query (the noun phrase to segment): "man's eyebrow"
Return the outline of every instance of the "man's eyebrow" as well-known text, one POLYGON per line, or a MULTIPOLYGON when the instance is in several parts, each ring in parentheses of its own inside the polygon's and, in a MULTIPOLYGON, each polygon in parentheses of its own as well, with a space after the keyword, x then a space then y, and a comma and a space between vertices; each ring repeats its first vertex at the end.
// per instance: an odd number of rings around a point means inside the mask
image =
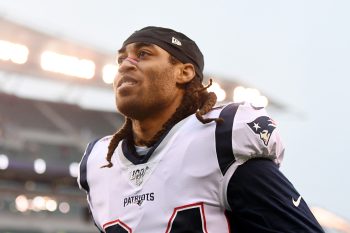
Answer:
MULTIPOLYGON (((154 49, 155 45, 151 43, 141 42, 136 42, 133 46, 134 49, 137 50, 143 47, 151 47, 151 48, 153 47, 154 49)), ((123 53, 126 51, 126 46, 122 47, 122 48, 118 50, 118 54, 123 53)))

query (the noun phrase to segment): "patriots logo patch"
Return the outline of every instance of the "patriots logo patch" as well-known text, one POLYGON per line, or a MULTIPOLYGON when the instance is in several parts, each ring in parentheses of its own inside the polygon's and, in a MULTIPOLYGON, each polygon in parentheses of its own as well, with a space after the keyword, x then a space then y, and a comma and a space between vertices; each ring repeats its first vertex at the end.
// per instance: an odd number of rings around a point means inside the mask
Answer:
POLYGON ((268 144, 272 133, 276 127, 276 125, 274 121, 270 118, 266 116, 260 116, 253 121, 249 123, 247 123, 250 128, 254 131, 254 133, 259 135, 261 140, 263 141, 265 146, 269 145, 268 144))

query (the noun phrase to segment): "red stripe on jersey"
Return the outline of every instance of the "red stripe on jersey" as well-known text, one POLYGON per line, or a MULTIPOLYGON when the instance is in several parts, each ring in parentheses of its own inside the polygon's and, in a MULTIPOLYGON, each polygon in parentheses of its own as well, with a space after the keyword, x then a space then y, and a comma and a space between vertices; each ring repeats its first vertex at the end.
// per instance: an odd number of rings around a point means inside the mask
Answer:
POLYGON ((126 230, 130 233, 132 233, 132 229, 127 225, 119 219, 118 219, 116 220, 115 220, 108 222, 103 225, 103 229, 106 229, 107 227, 119 224, 120 225, 126 230))
POLYGON ((227 215, 227 211, 224 212, 225 215, 228 227, 229 233, 231 233, 231 228, 229 220, 229 217, 227 215))

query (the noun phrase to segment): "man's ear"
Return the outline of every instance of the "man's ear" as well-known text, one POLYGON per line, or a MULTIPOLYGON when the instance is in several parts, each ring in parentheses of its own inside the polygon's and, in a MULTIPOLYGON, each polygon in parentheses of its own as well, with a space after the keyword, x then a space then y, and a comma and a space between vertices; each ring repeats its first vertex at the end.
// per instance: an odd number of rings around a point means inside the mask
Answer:
POLYGON ((179 66, 180 73, 177 77, 177 83, 182 84, 184 84, 190 82, 195 76, 195 70, 194 65, 190 63, 185 63, 187 64, 181 64, 180 68, 179 66))

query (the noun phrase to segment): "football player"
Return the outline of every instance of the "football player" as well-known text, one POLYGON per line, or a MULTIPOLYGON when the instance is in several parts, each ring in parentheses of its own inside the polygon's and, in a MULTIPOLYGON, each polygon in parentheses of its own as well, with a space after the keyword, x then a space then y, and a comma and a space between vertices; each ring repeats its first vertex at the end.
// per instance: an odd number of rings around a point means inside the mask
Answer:
POLYGON ((207 91, 208 86, 202 85, 204 62, 203 56, 195 42, 182 33, 170 29, 158 27, 147 27, 135 32, 125 40, 117 55, 119 70, 114 82, 114 89, 117 108, 125 117, 124 125, 113 135, 96 140, 89 144, 81 161, 78 182, 81 188, 85 190, 93 219, 99 231, 109 233, 180 233, 208 233, 313 232, 323 232, 303 198, 278 169, 285 152, 276 125, 263 108, 256 108, 247 103, 232 103, 215 109, 216 99, 215 94, 207 91))

